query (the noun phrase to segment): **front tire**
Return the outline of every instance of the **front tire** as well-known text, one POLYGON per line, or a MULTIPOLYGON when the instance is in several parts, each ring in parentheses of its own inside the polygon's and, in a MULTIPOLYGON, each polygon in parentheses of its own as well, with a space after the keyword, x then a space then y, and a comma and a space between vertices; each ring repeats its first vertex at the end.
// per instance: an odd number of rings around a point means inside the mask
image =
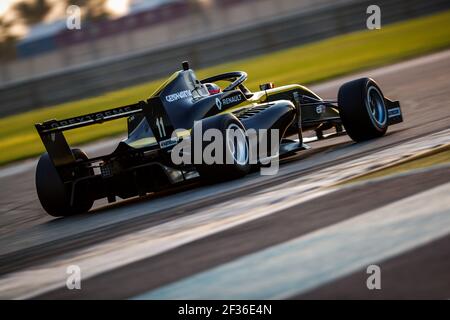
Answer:
POLYGON ((352 81, 345 84, 339 89, 338 98, 338 103, 340 116, 347 133, 354 141, 359 142, 364 141, 383 136, 386 132, 388 127, 388 114, 384 99, 384 96, 381 90, 374 80, 369 78, 364 78, 352 81))
MULTIPOLYGON (((42 206, 49 215, 56 217, 63 217, 88 212, 92 206, 94 201, 90 198, 82 199, 76 199, 72 205, 70 204, 71 192, 71 188, 70 184, 64 184, 60 177, 47 152, 40 157, 37 166, 35 179, 37 194, 42 206)), ((85 160, 88 158, 86 154, 79 149, 73 149, 72 151, 76 160, 85 160)))

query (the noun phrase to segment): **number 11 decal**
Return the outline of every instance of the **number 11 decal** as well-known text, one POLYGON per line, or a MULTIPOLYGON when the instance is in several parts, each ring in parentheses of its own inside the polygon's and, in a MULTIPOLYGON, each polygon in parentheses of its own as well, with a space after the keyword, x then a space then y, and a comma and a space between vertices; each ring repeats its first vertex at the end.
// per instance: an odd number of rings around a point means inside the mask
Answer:
POLYGON ((160 137, 165 137, 166 135, 165 129, 163 121, 163 118, 161 117, 159 118, 157 118, 156 123, 157 129, 158 127, 160 137))

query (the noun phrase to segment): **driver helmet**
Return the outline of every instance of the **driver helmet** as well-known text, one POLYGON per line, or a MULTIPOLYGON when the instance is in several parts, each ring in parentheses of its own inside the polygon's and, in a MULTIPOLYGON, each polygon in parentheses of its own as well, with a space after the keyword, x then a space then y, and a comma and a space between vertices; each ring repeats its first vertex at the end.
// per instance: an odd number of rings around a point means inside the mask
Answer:
POLYGON ((223 91, 221 89, 217 84, 213 83, 206 83, 205 85, 208 90, 210 95, 218 94, 219 93, 223 91))

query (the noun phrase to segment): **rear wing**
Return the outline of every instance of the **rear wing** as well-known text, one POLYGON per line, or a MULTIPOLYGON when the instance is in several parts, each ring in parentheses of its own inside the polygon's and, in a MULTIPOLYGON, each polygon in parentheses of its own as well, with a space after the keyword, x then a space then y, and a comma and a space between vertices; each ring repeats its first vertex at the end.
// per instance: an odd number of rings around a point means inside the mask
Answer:
POLYGON ((35 124, 36 129, 53 163, 56 167, 70 164, 75 162, 74 156, 62 132, 65 131, 114 120, 126 117, 143 112, 144 107, 147 103, 143 101, 134 104, 103 111, 61 120, 52 119, 41 123, 35 124))
POLYGON ((56 120, 54 119, 46 121, 44 123, 34 124, 39 134, 47 134, 65 131, 74 129, 94 124, 96 124, 114 120, 130 116, 134 114, 142 112, 146 102, 142 101, 138 103, 112 109, 89 114, 61 120, 56 120))
POLYGON ((75 162, 74 156, 63 134, 64 131, 75 129, 91 125, 98 124, 131 116, 135 114, 142 114, 147 120, 158 142, 168 139, 174 130, 168 117, 161 100, 158 96, 145 101, 141 101, 137 103, 116 108, 75 117, 62 120, 53 119, 42 123, 35 124, 36 129, 53 163, 56 167, 70 164, 75 162), (164 129, 160 128, 164 123, 164 129))

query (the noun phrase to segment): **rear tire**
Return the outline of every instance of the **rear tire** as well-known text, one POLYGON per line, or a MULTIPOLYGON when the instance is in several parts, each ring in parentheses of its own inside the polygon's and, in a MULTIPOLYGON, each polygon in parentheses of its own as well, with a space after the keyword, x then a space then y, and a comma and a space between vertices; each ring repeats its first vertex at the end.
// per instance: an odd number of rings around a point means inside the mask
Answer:
MULTIPOLYGON (((76 199, 74 204, 70 206, 71 188, 70 184, 64 184, 59 175, 47 152, 40 157, 37 167, 35 179, 37 194, 42 206, 47 213, 55 217, 62 217, 88 212, 92 206, 94 201, 91 199, 76 199)), ((72 151, 76 160, 85 160, 88 158, 86 154, 79 149, 73 149, 72 151)))
POLYGON ((383 93, 375 81, 369 78, 364 78, 352 81, 345 84, 339 89, 338 98, 338 103, 340 116, 347 133, 354 141, 359 142, 383 136, 386 132, 388 127, 388 115, 383 93))
POLYGON ((235 179, 244 176, 249 173, 251 167, 249 163, 249 147, 248 140, 245 133, 245 129, 242 123, 234 116, 230 114, 223 114, 202 120, 202 131, 203 135, 209 129, 216 129, 221 132, 223 139, 223 147, 222 151, 223 157, 223 164, 218 163, 206 164, 203 158, 203 153, 206 147, 213 142, 204 141, 200 138, 202 142, 201 148, 196 148, 195 143, 196 140, 195 135, 196 131, 192 129, 191 143, 192 141, 192 159, 195 166, 201 177, 210 180, 221 181, 235 179), (197 149, 202 151, 202 164, 195 164, 194 154, 197 149), (237 138, 233 139, 227 130, 236 130, 237 138), (232 159, 232 163, 227 163, 225 159, 232 159))

